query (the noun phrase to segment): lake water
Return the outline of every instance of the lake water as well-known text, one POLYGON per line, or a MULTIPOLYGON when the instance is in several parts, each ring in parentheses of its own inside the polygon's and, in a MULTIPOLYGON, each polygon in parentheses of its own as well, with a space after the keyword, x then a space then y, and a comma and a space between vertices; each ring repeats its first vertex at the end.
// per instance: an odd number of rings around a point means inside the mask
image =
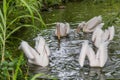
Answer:
POLYGON ((44 72, 45 74, 49 74, 52 76, 54 76, 61 80, 102 80, 113 79, 115 80, 120 79, 120 25, 119 20, 116 20, 116 22, 111 24, 115 26, 115 35, 113 41, 112 40, 108 46, 108 53, 109 57, 105 67, 101 68, 91 68, 87 59, 86 58, 85 65, 82 69, 80 66, 78 62, 78 59, 82 45, 82 44, 85 40, 89 40, 91 45, 91 38, 92 34, 90 33, 85 34, 87 33, 80 32, 80 34, 75 33, 75 29, 77 28, 78 23, 82 22, 83 21, 87 21, 93 17, 96 16, 100 15, 103 17, 103 21, 105 24, 104 28, 106 28, 110 20, 114 18, 114 16, 116 16, 119 11, 120 5, 120 3, 119 3, 112 1, 110 2, 112 3, 104 3, 106 2, 101 3, 97 4, 99 3, 94 4, 89 2, 79 2, 67 3, 65 6, 67 7, 64 9, 58 9, 48 12, 42 12, 43 18, 43 19, 48 26, 48 29, 39 32, 41 36, 43 36, 48 44, 50 48, 51 54, 49 57, 50 59, 50 63, 48 67, 43 69, 44 68, 36 67, 38 68, 33 68, 36 66, 30 66, 32 73, 37 73, 44 72), (69 36, 61 39, 60 43, 58 43, 58 41, 56 37, 54 36, 55 26, 54 22, 66 22, 70 23, 71 29, 69 36))

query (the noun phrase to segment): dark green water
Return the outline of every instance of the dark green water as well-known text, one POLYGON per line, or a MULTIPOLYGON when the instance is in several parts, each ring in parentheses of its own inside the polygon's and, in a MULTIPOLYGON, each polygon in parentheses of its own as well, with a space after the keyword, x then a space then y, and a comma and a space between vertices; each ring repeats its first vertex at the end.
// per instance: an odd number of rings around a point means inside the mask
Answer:
POLYGON ((75 2, 67 3, 66 8, 64 9, 60 9, 54 10, 50 12, 43 12, 43 20, 46 21, 44 22, 48 24, 48 23, 50 24, 56 22, 65 22, 74 23, 72 24, 77 23, 82 21, 86 21, 95 16, 102 15, 104 23, 105 22, 106 22, 111 18, 113 18, 111 17, 117 14, 115 13, 118 13, 120 5, 120 2, 106 2, 105 4, 105 2, 97 4, 97 3, 95 4, 91 2, 87 2, 87 1, 85 2, 75 2))

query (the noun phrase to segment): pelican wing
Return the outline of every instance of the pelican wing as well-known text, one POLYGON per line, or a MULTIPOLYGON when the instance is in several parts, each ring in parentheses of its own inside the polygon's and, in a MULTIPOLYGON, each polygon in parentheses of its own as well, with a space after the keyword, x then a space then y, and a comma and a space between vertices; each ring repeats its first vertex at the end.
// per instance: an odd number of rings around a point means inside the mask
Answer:
POLYGON ((48 65, 49 63, 48 55, 46 54, 42 54, 40 55, 36 55, 34 60, 32 60, 28 59, 28 62, 33 64, 38 65, 44 67, 48 65))
POLYGON ((110 27, 108 29, 110 33, 109 41, 110 40, 112 40, 114 38, 115 32, 114 26, 110 27))
POLYGON ((103 38, 102 36, 103 41, 107 41, 109 37, 110 32, 108 31, 110 30, 105 30, 103 34, 103 38))
POLYGON ((35 47, 36 51, 40 54, 43 54, 43 51, 45 47, 44 48, 45 44, 45 41, 43 37, 42 36, 38 36, 35 40, 35 47))
POLYGON ((34 59, 34 54, 36 54, 36 52, 26 41, 22 41, 20 47, 18 48, 22 49, 28 59, 34 59))
POLYGON ((98 30, 100 29, 96 28, 93 33, 92 36, 92 41, 94 42, 97 36, 97 33, 100 31, 98 30))
POLYGON ((107 60, 108 56, 108 52, 107 47, 109 43, 108 41, 106 42, 101 43, 97 52, 97 55, 99 52, 99 56, 98 54, 97 57, 98 59, 99 57, 100 67, 103 67, 105 64, 107 60))
POLYGON ((58 21, 56 24, 55 34, 57 37, 59 33, 60 35, 60 23, 58 21))
POLYGON ((89 30, 92 29, 102 22, 102 17, 100 16, 96 17, 94 17, 91 19, 86 23, 87 27, 89 30))
POLYGON ((94 50, 89 46, 88 45, 88 50, 89 52, 87 54, 88 59, 90 63, 90 66, 96 66, 97 65, 96 60, 95 56, 96 58, 94 50))
POLYGON ((92 41, 94 41, 94 45, 97 47, 99 47, 100 43, 101 45, 102 40, 103 30, 100 28, 96 28, 95 32, 94 32, 92 37, 92 41))
POLYGON ((82 46, 79 58, 79 63, 82 68, 84 65, 85 58, 87 54, 88 50, 88 40, 87 42, 85 41, 82 46))
POLYGON ((60 36, 66 36, 66 31, 67 31, 64 23, 60 23, 60 36))
POLYGON ((69 23, 65 23, 66 30, 66 34, 69 34, 70 32, 70 27, 69 23))
POLYGON ((37 62, 41 64, 40 65, 44 67, 48 65, 49 63, 48 55, 47 54, 44 54, 40 55, 39 59, 41 60, 37 60, 40 62, 37 62))

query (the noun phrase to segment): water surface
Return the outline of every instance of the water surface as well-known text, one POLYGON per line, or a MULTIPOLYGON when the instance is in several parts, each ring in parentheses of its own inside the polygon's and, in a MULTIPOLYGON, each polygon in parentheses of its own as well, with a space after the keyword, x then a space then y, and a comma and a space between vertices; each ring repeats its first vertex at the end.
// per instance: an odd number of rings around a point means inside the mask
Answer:
MULTIPOLYGON (((50 75, 58 77, 61 80, 98 80, 115 79, 120 79, 120 26, 118 22, 118 24, 114 24, 116 33, 113 41, 111 41, 108 47, 108 53, 109 57, 105 67, 101 68, 91 68, 90 69, 88 60, 86 58, 85 65, 82 69, 80 66, 78 62, 78 59, 82 45, 82 44, 85 40, 89 40, 91 45, 91 32, 90 34, 86 34, 82 32, 80 34, 76 34, 75 31, 77 24, 83 21, 87 21, 91 18, 95 16, 101 15, 103 18, 103 22, 107 23, 110 19, 118 13, 120 5, 120 3, 115 3, 113 2, 109 3, 105 3, 93 4, 89 2, 73 2, 75 3, 70 3, 66 4, 66 8, 64 9, 58 9, 48 12, 44 12, 42 13, 45 23, 48 24, 48 29, 44 30, 40 32, 39 33, 44 37, 50 48, 51 54, 49 57, 50 59, 49 69, 44 69, 48 71, 42 71, 44 72, 48 72, 45 74, 49 73, 50 75), (71 31, 68 37, 65 37, 61 39, 60 44, 58 42, 57 38, 54 36, 55 26, 56 25, 52 24, 56 22, 66 22, 70 23, 71 29, 71 31)), ((41 72, 41 69, 36 69, 38 70, 33 69, 32 72, 38 73, 41 72)))

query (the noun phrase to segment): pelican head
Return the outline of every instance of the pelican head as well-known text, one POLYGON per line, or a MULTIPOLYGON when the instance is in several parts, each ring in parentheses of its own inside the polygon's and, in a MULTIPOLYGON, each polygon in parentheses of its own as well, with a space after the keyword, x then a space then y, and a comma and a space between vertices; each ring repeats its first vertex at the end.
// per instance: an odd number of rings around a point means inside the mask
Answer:
POLYGON ((79 33, 81 29, 82 31, 83 28, 86 24, 84 21, 80 23, 79 22, 77 29, 76 28, 77 33, 79 33))

